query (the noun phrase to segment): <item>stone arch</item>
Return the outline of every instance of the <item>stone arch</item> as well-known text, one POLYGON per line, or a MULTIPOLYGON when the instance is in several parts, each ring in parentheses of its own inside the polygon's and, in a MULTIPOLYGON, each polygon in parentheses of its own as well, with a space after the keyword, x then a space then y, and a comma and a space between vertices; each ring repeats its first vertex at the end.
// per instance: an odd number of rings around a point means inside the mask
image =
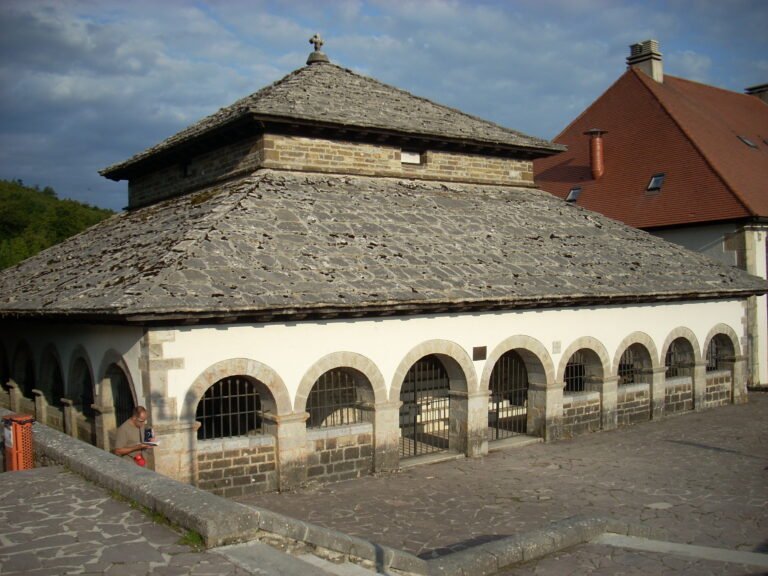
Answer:
POLYGON ((553 362, 545 346, 537 340, 531 337, 523 335, 515 335, 506 339, 496 346, 487 358, 479 384, 481 390, 488 390, 491 376, 494 367, 500 358, 506 353, 513 350, 519 354, 525 364, 529 381, 542 388, 552 386, 555 382, 555 372, 553 362))
POLYGON ((660 351, 660 365, 663 365, 668 350, 672 342, 679 338, 683 338, 688 341, 692 348, 694 355, 694 362, 698 363, 702 360, 701 349, 698 340, 694 333, 690 329, 681 326, 674 329, 668 334, 660 351))
POLYGON ((225 377, 239 375, 253 379, 264 385, 269 391, 274 402, 275 416, 284 416, 292 413, 292 408, 288 391, 281 377, 270 367, 255 360, 244 358, 234 358, 220 361, 206 368, 194 381, 187 392, 182 410, 182 419, 189 422, 195 422, 198 403, 208 389, 215 383, 225 377))
POLYGON ((25 340, 21 340, 17 344, 14 354, 13 361, 11 368, 11 378, 18 386, 25 397, 32 398, 32 394, 31 390, 36 387, 34 357, 30 346, 25 340))
POLYGON ((435 355, 440 359, 448 373, 451 384, 451 389, 472 393, 478 390, 477 378, 473 364, 467 352, 459 345, 451 341, 435 339, 424 342, 411 349, 403 358, 394 373, 390 389, 390 401, 399 401, 402 384, 411 367, 420 359, 429 355, 435 355))
POLYGON ((59 353, 55 346, 50 342, 44 349, 41 355, 37 388, 43 392, 48 404, 57 406, 61 405, 61 399, 65 394, 64 374, 62 369, 62 365, 59 353))
POLYGON ((579 338, 570 344, 561 357, 558 369, 556 382, 561 385, 564 380, 566 367, 569 361, 575 352, 584 349, 588 350, 596 355, 601 372, 600 379, 604 379, 610 372, 611 366, 609 356, 605 347, 600 341, 593 337, 589 336, 585 336, 579 338))
POLYGON ((705 355, 713 338, 718 335, 721 334, 729 338, 732 346, 733 350, 735 356, 741 356, 741 350, 738 337, 735 331, 730 326, 720 323, 710 329, 704 341, 702 351, 702 357, 705 355))
POLYGON ((324 356, 309 368, 301 380, 294 402, 294 411, 300 413, 305 411, 307 399, 318 378, 327 372, 337 368, 350 368, 365 376, 373 392, 373 400, 376 405, 387 401, 387 393, 385 381, 378 367, 368 357, 352 352, 336 352, 324 356))
POLYGON ((637 344, 642 345, 650 356, 651 364, 650 368, 653 369, 659 367, 659 357, 656 345, 651 337, 646 333, 637 331, 630 334, 622 340, 618 346, 614 355, 613 368, 610 373, 614 376, 618 374, 620 360, 625 350, 633 345, 637 344))

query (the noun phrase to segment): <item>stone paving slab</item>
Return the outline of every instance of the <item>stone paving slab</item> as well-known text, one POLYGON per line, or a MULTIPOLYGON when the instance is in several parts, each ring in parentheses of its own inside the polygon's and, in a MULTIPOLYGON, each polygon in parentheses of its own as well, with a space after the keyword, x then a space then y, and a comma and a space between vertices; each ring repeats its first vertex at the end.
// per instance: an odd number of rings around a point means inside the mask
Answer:
MULTIPOLYGON (((537 529, 553 521, 580 514, 606 516, 648 528, 671 542, 764 553, 768 544, 768 394, 752 393, 749 403, 682 415, 613 431, 586 435, 573 440, 496 452, 483 459, 455 461, 408 469, 399 473, 307 488, 294 493, 261 495, 240 500, 428 558, 433 558, 507 536, 537 529)), ((679 569, 688 574, 716 574, 755 573, 753 568, 653 553, 602 547, 590 544, 564 553, 572 561, 583 561, 594 574, 624 570, 623 563, 636 559, 640 565, 653 564, 656 570, 636 573, 664 573, 679 569)), ((535 570, 527 574, 573 573, 535 570)))
POLYGON ((235 562, 212 551, 198 551, 179 542, 182 535, 168 527, 154 522, 147 515, 124 502, 112 499, 109 493, 61 467, 55 466, 0 474, 0 575, 27 575, 96 574, 112 576, 138 576, 151 574, 161 576, 189 575, 196 576, 230 576, 326 573, 302 561, 261 544, 260 553, 269 555, 269 563, 257 569, 242 562, 235 562))

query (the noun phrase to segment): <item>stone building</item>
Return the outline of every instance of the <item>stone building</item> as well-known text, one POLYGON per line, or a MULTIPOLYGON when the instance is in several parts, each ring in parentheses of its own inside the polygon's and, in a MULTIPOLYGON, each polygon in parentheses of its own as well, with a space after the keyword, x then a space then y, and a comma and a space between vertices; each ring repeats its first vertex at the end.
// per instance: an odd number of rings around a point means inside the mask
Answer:
POLYGON ((136 402, 146 405, 161 442, 154 455, 155 470, 228 496, 294 487, 310 480, 331 480, 396 469, 408 459, 482 455, 526 435, 550 440, 746 399, 743 351, 748 298, 767 290, 762 280, 559 199, 534 187, 532 161, 562 151, 562 147, 444 107, 332 64, 317 47, 304 68, 218 112, 152 148, 103 171, 106 178, 129 180, 129 210, 0 274, 0 376, 5 384, 1 402, 109 449, 115 428, 136 402))
MULTIPOLYGON (((625 73, 554 139, 569 148, 564 154, 535 160, 536 179, 540 188, 585 207, 764 278, 768 277, 766 242, 768 226, 768 84, 750 88, 744 95, 665 74, 658 42, 651 40, 632 45, 625 73)), ((750 385, 768 385, 768 299, 764 296, 749 300, 746 356, 750 357, 747 372, 750 385)))

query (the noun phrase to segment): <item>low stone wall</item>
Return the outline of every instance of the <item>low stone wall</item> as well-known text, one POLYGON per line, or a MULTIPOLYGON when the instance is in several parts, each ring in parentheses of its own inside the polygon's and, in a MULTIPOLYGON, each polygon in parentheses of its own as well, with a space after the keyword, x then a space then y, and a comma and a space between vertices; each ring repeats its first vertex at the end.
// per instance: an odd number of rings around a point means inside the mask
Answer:
POLYGON ((371 473, 373 465, 373 426, 369 423, 361 423, 352 425, 308 430, 307 469, 308 480, 335 481, 360 477, 371 473))
POLYGON ((599 392, 582 392, 580 393, 568 393, 563 395, 563 438, 570 438, 585 433, 599 431, 601 426, 601 411, 600 396, 599 392))
POLYGON ((707 372, 706 381, 705 398, 704 403, 705 407, 716 407, 726 405, 731 403, 732 377, 730 370, 707 372))
POLYGON ((650 408, 650 385, 646 383, 634 384, 619 386, 617 392, 617 420, 618 426, 624 426, 640 422, 649 420, 651 415, 650 408))
POLYGON ((693 410, 693 382, 691 377, 679 377, 677 378, 667 378, 665 385, 665 403, 664 410, 665 414, 669 414, 693 410))
POLYGON ((197 444, 198 487, 218 495, 231 497, 278 490, 277 458, 275 437, 268 435, 252 436, 200 441, 197 444))

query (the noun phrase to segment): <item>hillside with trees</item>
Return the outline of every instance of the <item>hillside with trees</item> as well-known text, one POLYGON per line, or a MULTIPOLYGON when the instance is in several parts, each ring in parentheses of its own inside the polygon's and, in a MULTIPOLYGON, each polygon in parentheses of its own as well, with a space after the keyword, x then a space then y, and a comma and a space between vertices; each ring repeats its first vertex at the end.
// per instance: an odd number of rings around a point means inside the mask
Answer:
POLYGON ((23 185, 21 181, 0 180, 0 269, 9 267, 81 231, 114 214, 112 210, 102 209, 75 201, 58 199, 54 190, 48 186, 41 190, 37 187, 31 188, 23 185))

